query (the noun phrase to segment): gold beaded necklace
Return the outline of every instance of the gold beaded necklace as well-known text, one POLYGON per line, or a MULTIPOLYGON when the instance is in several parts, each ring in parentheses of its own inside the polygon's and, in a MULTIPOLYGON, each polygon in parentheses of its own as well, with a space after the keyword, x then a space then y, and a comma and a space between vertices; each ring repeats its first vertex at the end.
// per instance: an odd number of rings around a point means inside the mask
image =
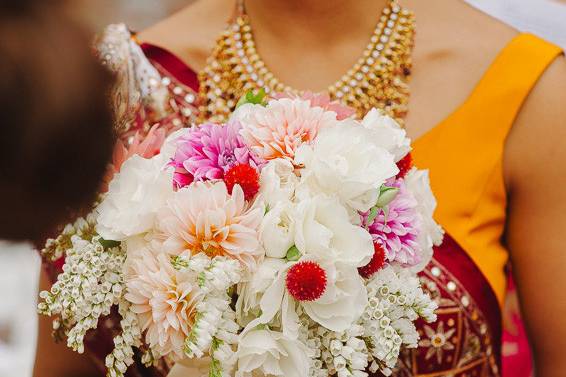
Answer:
MULTIPOLYGON (((413 45, 415 25, 414 15, 409 11, 400 7, 394 0, 390 0, 383 11, 375 29, 363 54, 352 68, 334 84, 328 87, 327 92, 331 99, 338 100, 356 110, 361 117, 373 107, 380 108, 402 123, 407 111, 409 92, 408 82, 411 71, 411 54, 413 45)), ((279 92, 298 92, 279 81, 261 59, 256 49, 252 31, 242 0, 240 0, 237 15, 220 37, 205 67, 199 74, 200 87, 199 92, 199 115, 202 120, 224 122, 235 107, 239 98, 248 91, 263 88, 268 94, 279 92)))

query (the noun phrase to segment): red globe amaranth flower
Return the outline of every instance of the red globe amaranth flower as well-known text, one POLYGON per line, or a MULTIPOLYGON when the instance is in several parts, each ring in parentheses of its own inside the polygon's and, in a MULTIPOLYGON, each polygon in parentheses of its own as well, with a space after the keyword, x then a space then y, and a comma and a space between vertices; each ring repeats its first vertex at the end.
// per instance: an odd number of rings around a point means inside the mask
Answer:
POLYGON ((362 277, 367 278, 371 277, 375 273, 381 269, 385 264, 385 252, 382 246, 378 243, 374 243, 374 254, 370 262, 366 266, 358 268, 359 273, 362 277))
POLYGON ((399 168, 399 172, 397 176, 397 178, 403 179, 408 172, 413 166, 413 161, 411 153, 409 153, 399 161, 397 163, 397 167, 399 168))
POLYGON ((232 193, 233 188, 237 183, 242 188, 246 200, 250 200, 256 195, 260 188, 259 181, 259 175, 256 169, 246 164, 239 164, 229 169, 224 175, 224 180, 230 193, 232 193))
POLYGON ((297 301, 315 301, 323 295, 327 286, 327 278, 325 270, 318 264, 312 261, 304 261, 296 264, 289 269, 286 280, 286 285, 289 292, 297 301))

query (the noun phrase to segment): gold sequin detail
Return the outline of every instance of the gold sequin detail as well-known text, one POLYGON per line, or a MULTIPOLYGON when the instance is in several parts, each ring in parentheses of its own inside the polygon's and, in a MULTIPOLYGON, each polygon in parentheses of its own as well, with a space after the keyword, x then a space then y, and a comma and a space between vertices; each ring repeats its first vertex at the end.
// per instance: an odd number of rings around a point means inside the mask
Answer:
MULTIPOLYGON (((399 6, 395 1, 391 1, 384 10, 367 47, 357 63, 341 78, 327 89, 328 96, 354 108, 361 117, 374 107, 382 109, 401 123, 406 114, 409 97, 408 81, 411 73, 411 54, 414 40, 415 20, 413 13, 399 6)), ((200 87, 199 92, 199 116, 201 121, 224 122, 235 107, 239 98, 249 90, 265 89, 268 94, 279 92, 299 92, 282 83, 276 78, 261 59, 256 49, 252 30, 247 16, 243 10, 220 36, 206 66, 199 74, 200 87)))

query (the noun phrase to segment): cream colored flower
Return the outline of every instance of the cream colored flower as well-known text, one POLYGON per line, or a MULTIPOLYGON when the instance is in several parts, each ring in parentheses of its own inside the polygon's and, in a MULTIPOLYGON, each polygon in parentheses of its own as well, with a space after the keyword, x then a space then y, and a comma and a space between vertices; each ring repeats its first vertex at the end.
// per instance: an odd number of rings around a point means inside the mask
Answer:
POLYGON ((288 250, 295 244, 295 223, 294 214, 295 210, 294 205, 290 202, 279 202, 267 212, 260 227, 260 239, 267 257, 276 258, 284 258, 287 254, 288 250))
POLYGON ((120 241, 148 232, 153 228, 156 215, 159 209, 173 193, 172 181, 174 172, 164 170, 165 163, 160 155, 147 159, 134 155, 122 165, 120 173, 116 174, 109 187, 109 191, 102 202, 96 210, 97 214, 97 231, 104 239, 120 241))
POLYGON ((326 292, 319 299, 311 302, 301 302, 302 306, 311 319, 329 329, 338 332, 346 331, 359 319, 368 303, 367 292, 362 279, 359 275, 357 269, 346 265, 338 264, 334 265, 330 264, 326 265, 323 264, 328 279, 326 292))
POLYGON ((296 206, 295 227, 295 245, 303 256, 333 264, 339 263, 356 268, 366 265, 371 259, 374 253, 374 248, 371 236, 365 229, 350 222, 348 214, 345 208, 341 206, 337 198, 320 196, 303 200, 296 206))
POLYGON ((301 171, 301 182, 297 188, 296 195, 300 197, 321 193, 338 196, 343 204, 353 211, 367 212, 376 203, 381 185, 388 179, 395 176, 399 171, 395 163, 393 154, 375 142, 374 133, 357 122, 352 120, 346 120, 334 127, 324 128, 313 144, 304 144, 297 150, 295 164, 305 166, 301 171))
POLYGON ((239 323, 244 326, 261 314, 260 303, 262 297, 264 293, 272 284, 278 275, 279 271, 286 266, 285 260, 273 258, 265 258, 256 271, 249 274, 245 281, 238 284, 238 299, 236 305, 236 312, 239 323))
POLYGON ((125 297, 132 305, 132 310, 137 314, 140 325, 146 333, 146 343, 161 356, 170 355, 178 359, 183 357, 183 346, 185 338, 189 335, 191 328, 195 321, 196 307, 203 297, 203 294, 198 286, 195 274, 188 269, 181 271, 176 270, 172 267, 169 257, 165 254, 157 254, 146 249, 137 254, 131 262, 125 278, 127 289, 125 297))
POLYGON ((406 132, 394 119, 386 115, 380 110, 374 108, 366 114, 361 123, 367 129, 371 131, 372 141, 376 145, 385 149, 395 156, 395 161, 398 161, 411 151, 410 139, 407 137, 406 132))
POLYGON ((282 98, 277 100, 271 100, 267 106, 255 105, 243 105, 234 116, 241 122, 242 126, 241 134, 245 142, 256 155, 267 160, 283 157, 293 159, 296 150, 301 144, 313 141, 321 129, 335 125, 337 121, 335 112, 326 110, 321 107, 312 106, 309 100, 282 98))
POLYGON ((368 300, 365 286, 356 268, 343 264, 332 265, 331 263, 326 264, 320 263, 327 275, 327 286, 325 292, 318 300, 298 302, 291 297, 286 287, 286 279, 288 268, 294 263, 290 263, 280 268, 276 278, 263 295, 260 303, 261 315, 253 321, 247 324, 244 333, 259 325, 268 323, 280 312, 281 324, 284 334, 292 337, 297 336, 298 326, 298 319, 295 309, 295 305, 301 306, 308 316, 313 320, 331 331, 342 332, 351 327, 360 317, 367 305, 368 300))
POLYGON ((237 259, 250 268, 256 265, 257 259, 263 255, 258 238, 258 229, 263 217, 264 209, 262 205, 257 202, 251 205, 247 204, 240 186, 236 185, 231 195, 227 191, 226 185, 221 181, 214 182, 208 181, 195 183, 176 192, 168 202, 159 214, 157 221, 157 235, 163 239, 163 247, 166 252, 177 255, 187 251, 193 254, 203 252, 210 257, 222 255, 237 259))
POLYGON ((280 158, 269 161, 262 169, 260 179, 260 192, 264 200, 270 207, 274 207, 279 202, 285 202, 291 200, 294 195, 296 186, 299 180, 294 171, 294 166, 289 160, 280 158))
POLYGON ((240 341, 237 354, 238 360, 236 377, 271 376, 298 377, 304 377, 308 376, 310 364, 309 351, 306 346, 296 339, 292 339, 287 337, 281 333, 268 330, 253 330, 244 335, 240 341))

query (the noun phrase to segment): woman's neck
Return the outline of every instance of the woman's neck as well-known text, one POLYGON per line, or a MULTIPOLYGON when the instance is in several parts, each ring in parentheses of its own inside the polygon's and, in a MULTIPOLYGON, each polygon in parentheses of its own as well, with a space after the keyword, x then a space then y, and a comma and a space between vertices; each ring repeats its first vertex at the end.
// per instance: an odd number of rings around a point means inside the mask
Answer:
POLYGON ((301 41, 308 44, 331 40, 337 42, 369 35, 375 26, 379 15, 389 1, 387 0, 245 0, 245 7, 255 31, 270 34, 272 38, 276 38, 286 42, 293 41, 301 41))

